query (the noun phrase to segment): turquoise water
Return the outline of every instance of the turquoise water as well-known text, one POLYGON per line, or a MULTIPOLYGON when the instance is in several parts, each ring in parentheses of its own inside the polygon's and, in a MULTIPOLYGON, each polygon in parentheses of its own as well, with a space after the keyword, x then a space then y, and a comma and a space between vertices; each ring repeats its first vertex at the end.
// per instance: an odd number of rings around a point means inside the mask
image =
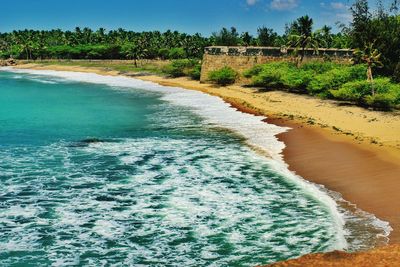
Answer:
POLYGON ((255 153, 245 143, 243 137, 211 122, 191 108, 168 101, 162 91, 93 83, 86 83, 58 77, 0 71, 0 266, 229 266, 255 266, 295 257, 312 252, 344 248, 342 228, 335 213, 322 197, 280 169, 275 161, 255 153))

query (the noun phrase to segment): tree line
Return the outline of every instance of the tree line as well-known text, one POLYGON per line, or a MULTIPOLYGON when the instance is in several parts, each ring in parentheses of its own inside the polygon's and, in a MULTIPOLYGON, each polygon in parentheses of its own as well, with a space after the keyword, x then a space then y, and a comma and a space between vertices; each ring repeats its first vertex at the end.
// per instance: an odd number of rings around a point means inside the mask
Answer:
POLYGON ((305 48, 357 48, 362 50, 372 46, 381 55, 382 67, 377 71, 389 75, 393 75, 400 70, 399 60, 400 56, 400 17, 397 13, 400 5, 398 0, 391 0, 390 5, 385 7, 381 0, 377 0, 377 8, 372 10, 367 0, 354 0, 350 8, 353 19, 349 25, 339 25, 341 30, 337 33, 333 33, 331 27, 326 25, 319 29, 314 30, 312 17, 304 16, 290 23, 286 24, 284 33, 280 35, 272 29, 265 26, 258 27, 255 37, 248 32, 239 33, 235 27, 224 28, 208 37, 204 37, 200 34, 188 34, 169 30, 163 33, 158 31, 144 32, 127 31, 121 28, 116 30, 106 31, 103 27, 96 30, 77 27, 72 31, 65 31, 58 29, 45 31, 29 30, 22 30, 5 33, 0 33, 0 58, 13 57, 19 59, 140 59, 166 59, 201 58, 205 47, 212 45, 235 46, 294 46, 302 59, 305 48))
MULTIPOLYGON (((247 32, 240 34, 235 27, 224 28, 208 37, 204 37, 197 33, 192 35, 173 31, 167 31, 162 33, 158 31, 146 32, 135 32, 122 29, 107 31, 102 27, 95 31, 89 28, 76 27, 74 31, 63 31, 59 29, 46 31, 30 30, 22 30, 5 33, 0 33, 0 58, 13 57, 19 59, 76 59, 133 59, 137 58, 162 59, 201 58, 205 47, 210 45, 233 46, 283 46, 287 44, 292 29, 288 26, 285 34, 279 35, 271 28, 263 26, 257 29, 257 36, 253 36, 247 32)), ((315 33, 323 47, 348 48, 348 37, 340 33, 334 34, 327 25, 315 33)))

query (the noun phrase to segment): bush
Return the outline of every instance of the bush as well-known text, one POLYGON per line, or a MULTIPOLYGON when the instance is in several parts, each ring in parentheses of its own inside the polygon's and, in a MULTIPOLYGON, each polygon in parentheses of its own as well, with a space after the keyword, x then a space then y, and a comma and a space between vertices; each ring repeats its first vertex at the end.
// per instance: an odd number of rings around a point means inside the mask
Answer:
POLYGON ((393 80, 396 82, 400 83, 400 61, 396 66, 395 71, 394 69, 393 80))
POLYGON ((182 59, 180 60, 175 60, 163 68, 163 72, 170 76, 171 77, 176 77, 189 76, 190 71, 193 70, 194 67, 199 64, 197 60, 182 59))
POLYGON ((379 110, 391 110, 396 106, 395 101, 396 103, 396 98, 395 94, 391 93, 384 93, 380 94, 376 94, 372 96, 366 96, 365 101, 367 105, 379 110))
POLYGON ((299 70, 289 69, 288 71, 281 76, 281 82, 284 88, 286 88, 290 90, 288 91, 305 92, 308 85, 311 81, 313 78, 314 74, 312 71, 308 71, 300 69, 299 70))
POLYGON ((312 61, 304 64, 301 67, 302 70, 311 71, 313 71, 315 74, 319 74, 332 70, 333 68, 337 68, 339 64, 328 62, 312 61))
POLYGON ((252 78, 252 85, 257 86, 272 88, 282 88, 288 89, 291 91, 304 91, 308 84, 311 80, 314 74, 312 70, 307 69, 297 68, 294 64, 285 62, 275 62, 256 66, 249 70, 244 72, 244 76, 248 78, 252 78))
POLYGON ((343 85, 337 90, 331 90, 332 95, 336 98, 340 100, 344 100, 354 102, 357 104, 365 106, 370 106, 376 109, 389 110, 397 107, 400 103, 400 85, 391 83, 389 78, 378 78, 372 83, 365 80, 361 81, 349 82, 343 85), (375 94, 372 96, 372 89, 374 89, 375 94))
POLYGON ((344 100, 358 103, 359 104, 363 104, 363 100, 367 95, 371 94, 372 90, 371 85, 368 81, 364 80, 365 81, 357 81, 349 82, 344 84, 337 90, 330 90, 330 92, 333 96, 335 98, 340 100, 344 100))
POLYGON ((220 69, 213 71, 210 72, 208 77, 210 81, 219 85, 225 86, 231 84, 232 84, 236 81, 237 75, 237 74, 232 68, 228 67, 224 67, 220 69))
MULTIPOLYGON (((251 85, 263 87, 276 88, 280 88, 284 87, 284 82, 282 77, 292 70, 296 68, 294 64, 285 62, 273 62, 275 63, 270 63, 262 65, 257 66, 244 73, 245 77, 253 79, 251 85)), ((288 82, 288 80, 285 81, 288 82)))
POLYGON ((197 64, 193 67, 194 68, 190 70, 188 74, 189 74, 190 77, 194 80, 200 80, 201 74, 201 64, 199 63, 197 64))
POLYGON ((255 66, 250 69, 243 72, 243 76, 246 78, 252 78, 254 76, 258 75, 263 69, 263 65, 257 65, 255 66))
POLYGON ((329 90, 333 89, 337 89, 344 84, 351 81, 365 79, 366 75, 366 67, 362 65, 347 66, 340 65, 324 73, 315 76, 309 84, 307 90, 310 94, 314 95, 318 94, 326 96, 330 96, 329 90))
POLYGON ((169 58, 169 49, 167 48, 162 48, 158 50, 158 55, 160 58, 164 60, 169 58))
POLYGON ((182 48, 171 48, 169 51, 168 55, 169 59, 182 59, 186 58, 186 53, 184 49, 182 48))

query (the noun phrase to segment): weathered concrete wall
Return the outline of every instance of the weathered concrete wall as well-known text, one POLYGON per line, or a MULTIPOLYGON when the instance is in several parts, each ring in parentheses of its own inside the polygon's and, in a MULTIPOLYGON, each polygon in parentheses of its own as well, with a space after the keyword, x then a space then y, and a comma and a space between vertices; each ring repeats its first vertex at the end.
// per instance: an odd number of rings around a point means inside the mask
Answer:
MULTIPOLYGON (((211 47, 206 47, 202 63, 201 82, 207 82, 209 72, 215 70, 228 66, 234 69, 240 74, 258 64, 263 64, 268 62, 281 61, 285 61, 296 62, 296 57, 292 56, 294 49, 284 49, 276 47, 219 47, 215 46, 211 47)), ((335 62, 340 62, 347 63, 351 61, 353 51, 349 49, 319 49, 318 53, 312 49, 307 49, 304 61, 305 62, 312 60, 323 60, 327 58, 335 62)), ((238 82, 241 83, 246 83, 246 78, 241 77, 238 82)))

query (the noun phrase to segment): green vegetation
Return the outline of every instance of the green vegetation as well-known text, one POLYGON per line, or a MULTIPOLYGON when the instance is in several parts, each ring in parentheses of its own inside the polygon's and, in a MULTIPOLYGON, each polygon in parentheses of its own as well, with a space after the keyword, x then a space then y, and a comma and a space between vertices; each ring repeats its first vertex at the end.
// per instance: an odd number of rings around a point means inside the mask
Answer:
POLYGON ((270 63, 262 65, 258 65, 244 73, 243 76, 251 79, 251 85, 273 89, 283 89, 292 92, 299 92, 326 98, 331 98, 340 100, 349 101, 358 105, 370 107, 383 110, 388 110, 399 107, 400 103, 400 85, 392 83, 389 78, 379 78, 372 81, 366 80, 367 66, 361 65, 349 65, 330 63, 313 62, 304 64, 297 68, 294 63, 282 62, 270 63))
POLYGON ((76 27, 74 31, 65 31, 59 30, 41 31, 31 30, 15 31, 8 33, 0 33, 0 58, 7 58, 11 57, 30 60, 35 59, 131 59, 135 61, 142 59, 170 59, 193 58, 201 58, 205 47, 212 44, 209 38, 203 37, 199 34, 190 35, 169 30, 163 33, 156 31, 139 33, 122 29, 107 31, 103 27, 95 31, 89 28, 84 28, 76 27))
POLYGON ((292 23, 291 27, 291 31, 289 37, 288 46, 295 47, 295 51, 296 55, 300 50, 300 58, 299 62, 301 63, 303 61, 305 54, 305 48, 311 48, 317 51, 318 49, 319 43, 315 36, 315 35, 312 31, 313 21, 310 17, 306 15, 297 19, 296 21, 292 23))
POLYGON ((348 66, 350 65, 337 65, 329 70, 321 73, 314 76, 312 80, 307 87, 307 92, 312 95, 318 95, 322 97, 331 97, 329 89, 336 89, 348 82, 356 80, 361 80, 365 79, 366 68, 361 65, 348 66))
POLYGON ((236 71, 229 67, 223 67, 223 68, 213 71, 210 72, 208 78, 210 81, 216 84, 224 86, 231 84, 233 84, 235 82, 238 75, 236 72, 236 71))
POLYGON ((188 76, 193 78, 194 79, 199 80, 200 78, 201 66, 199 61, 197 60, 182 59, 178 60, 175 60, 170 63, 163 68, 163 72, 169 76, 174 78, 179 77, 188 76))
POLYGON ((400 85, 391 83, 390 79, 386 78, 378 78, 372 83, 368 81, 357 81, 349 82, 343 85, 337 90, 331 90, 332 95, 337 99, 354 102, 362 106, 369 106, 375 109, 384 110, 390 110, 394 108, 398 108, 400 104, 400 85))
POLYGON ((363 50, 372 43, 374 47, 381 55, 379 61, 384 65, 380 68, 374 68, 374 70, 377 74, 395 78, 395 70, 400 61, 400 16, 398 13, 400 6, 400 1, 396 0, 385 1, 384 5, 382 1, 377 0, 376 10, 370 6, 370 1, 366 0, 355 0, 351 8, 353 19, 350 25, 342 27, 342 32, 350 37, 350 47, 363 50))

